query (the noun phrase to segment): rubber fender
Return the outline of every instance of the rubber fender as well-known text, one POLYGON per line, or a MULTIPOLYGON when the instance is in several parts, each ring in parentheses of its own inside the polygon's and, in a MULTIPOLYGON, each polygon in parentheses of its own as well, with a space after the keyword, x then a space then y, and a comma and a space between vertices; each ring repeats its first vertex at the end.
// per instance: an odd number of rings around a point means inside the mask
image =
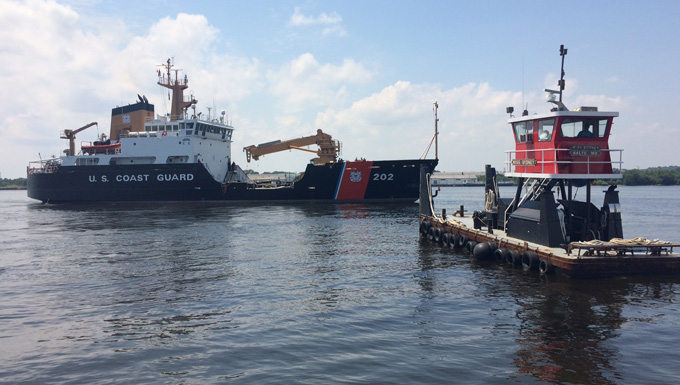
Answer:
POLYGON ((506 262, 514 265, 518 265, 521 264, 521 256, 517 251, 510 249, 509 249, 505 257, 506 262))
POLYGON ((426 235, 427 235, 428 231, 431 226, 431 225, 430 221, 427 220, 423 220, 420 225, 420 230, 421 234, 426 235))
POLYGON ((551 262, 548 260, 544 259, 539 261, 539 272, 543 274, 550 274, 554 273, 555 269, 551 262))
POLYGON ((453 234, 449 233, 450 232, 445 232, 442 237, 443 238, 442 242, 443 246, 448 247, 452 247, 453 245, 453 234))
POLYGON ((427 237, 429 241, 433 242, 435 238, 435 230, 437 230, 433 227, 430 227, 428 230, 427 237))
POLYGON ((441 228, 435 228, 434 237, 434 241, 438 243, 441 243, 442 239, 443 231, 441 228))
POLYGON ((482 242, 484 243, 479 243, 474 247, 473 252, 474 257, 478 259, 490 259, 494 254, 496 247, 495 243, 491 242, 482 242))
POLYGON ((498 249, 498 247, 494 252, 493 254, 494 258, 499 260, 504 261, 505 259, 505 255, 507 251, 507 249, 503 248, 498 249))
POLYGON ((522 258, 522 263, 523 267, 525 267, 531 270, 538 270, 539 266, 539 259, 537 254, 533 252, 527 251, 523 253, 522 258))
POLYGON ((459 248, 462 246, 459 246, 461 236, 458 234, 451 234, 450 242, 450 246, 454 248, 459 248))
POLYGON ((468 252, 473 253, 473 251, 475 247, 478 243, 477 242, 473 240, 469 240, 466 245, 466 248, 468 252))
POLYGON ((464 248, 468 241, 468 237, 464 235, 459 235, 458 242, 457 240, 456 247, 459 248, 464 248))

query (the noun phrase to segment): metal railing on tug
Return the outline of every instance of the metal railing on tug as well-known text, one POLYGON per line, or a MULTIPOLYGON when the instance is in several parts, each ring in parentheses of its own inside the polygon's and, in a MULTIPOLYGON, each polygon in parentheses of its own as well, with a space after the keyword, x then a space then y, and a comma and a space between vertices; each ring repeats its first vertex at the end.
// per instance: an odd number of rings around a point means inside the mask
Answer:
POLYGON ((554 173, 549 170, 557 170, 559 165, 586 165, 587 170, 586 174, 591 174, 590 169, 591 165, 604 164, 611 164, 613 169, 622 170, 622 149, 600 149, 597 151, 608 152, 610 156, 610 160, 606 161, 598 160, 593 160, 590 158, 598 158, 602 155, 583 155, 586 160, 558 160, 558 152, 569 154, 572 150, 568 148, 562 149, 551 148, 549 149, 518 150, 506 151, 505 169, 509 172, 515 172, 516 167, 534 167, 539 164, 542 167, 540 173, 554 173), (535 165, 523 164, 514 164, 513 160, 523 161, 526 160, 536 160, 535 165), (524 158, 517 158, 516 155, 520 153, 524 154, 524 158), (611 159, 614 154, 618 154, 618 160, 611 159), (546 160, 546 155, 552 155, 552 159, 546 160), (540 157, 536 155, 540 153, 540 157), (550 169, 546 172, 546 168, 550 169))

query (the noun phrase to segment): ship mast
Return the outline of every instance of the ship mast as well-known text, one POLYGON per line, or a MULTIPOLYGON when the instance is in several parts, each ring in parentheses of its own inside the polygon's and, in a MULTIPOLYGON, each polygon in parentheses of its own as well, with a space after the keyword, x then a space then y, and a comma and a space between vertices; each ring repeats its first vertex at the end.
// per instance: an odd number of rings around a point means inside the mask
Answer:
POLYGON ((159 68, 158 73, 158 80, 157 84, 171 90, 172 94, 171 114, 170 119, 172 121, 176 121, 181 118, 183 119, 185 109, 197 103, 197 100, 192 96, 185 102, 183 94, 184 90, 188 88, 188 80, 185 74, 184 79, 180 79, 178 75, 179 69, 172 69, 173 65, 169 57, 166 64, 161 64, 165 69, 165 74, 163 74, 159 68), (175 75, 173 81, 171 71, 174 71, 175 75))
POLYGON ((435 132, 428 145, 419 159, 423 159, 428 155, 431 148, 433 141, 435 145, 435 159, 438 159, 438 122, 439 120, 437 116, 438 104, 435 100, 433 109, 435 117, 435 132))
POLYGON ((435 124, 435 159, 438 159, 438 118, 437 116, 438 104, 435 100, 434 104, 435 124))

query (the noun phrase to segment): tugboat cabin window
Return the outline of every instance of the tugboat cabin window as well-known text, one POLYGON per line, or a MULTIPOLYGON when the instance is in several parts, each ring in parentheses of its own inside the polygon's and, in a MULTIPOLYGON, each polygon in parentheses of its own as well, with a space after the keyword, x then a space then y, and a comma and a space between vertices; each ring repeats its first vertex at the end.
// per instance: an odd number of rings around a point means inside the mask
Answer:
POLYGON ((514 129, 517 143, 533 143, 533 122, 518 122, 513 124, 514 129))
POLYGON ((608 119, 584 118, 566 118, 562 121, 561 128, 561 136, 568 138, 601 138, 606 135, 608 126, 608 119))
POLYGON ((547 120, 543 120, 539 121, 538 126, 538 142, 546 142, 551 141, 553 133, 554 127, 555 119, 549 119, 547 120))

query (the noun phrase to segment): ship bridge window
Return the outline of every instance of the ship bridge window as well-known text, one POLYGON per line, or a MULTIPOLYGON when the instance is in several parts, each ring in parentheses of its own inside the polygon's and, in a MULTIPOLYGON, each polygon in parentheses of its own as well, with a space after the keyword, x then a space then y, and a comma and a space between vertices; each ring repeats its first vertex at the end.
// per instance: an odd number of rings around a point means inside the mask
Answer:
POLYGON ((199 131, 201 131, 202 135, 205 136, 207 128, 207 126, 206 125, 202 123, 198 123, 196 126, 196 129, 195 134, 198 134, 199 131))
POLYGON ((543 120, 539 121, 538 126, 539 126, 538 131, 538 141, 541 142, 551 141, 553 133, 555 119, 549 119, 547 120, 543 120))
POLYGON ((513 124, 514 129, 517 143, 528 143, 526 142, 533 143, 533 122, 518 122, 513 124))
POLYGON ((566 118, 562 121, 561 128, 561 137, 572 138, 576 137, 581 138, 591 138, 589 137, 601 138, 606 135, 608 127, 608 119, 586 118, 566 118))
POLYGON ((222 139, 230 142, 232 134, 232 130, 231 129, 223 128, 221 129, 222 139))

